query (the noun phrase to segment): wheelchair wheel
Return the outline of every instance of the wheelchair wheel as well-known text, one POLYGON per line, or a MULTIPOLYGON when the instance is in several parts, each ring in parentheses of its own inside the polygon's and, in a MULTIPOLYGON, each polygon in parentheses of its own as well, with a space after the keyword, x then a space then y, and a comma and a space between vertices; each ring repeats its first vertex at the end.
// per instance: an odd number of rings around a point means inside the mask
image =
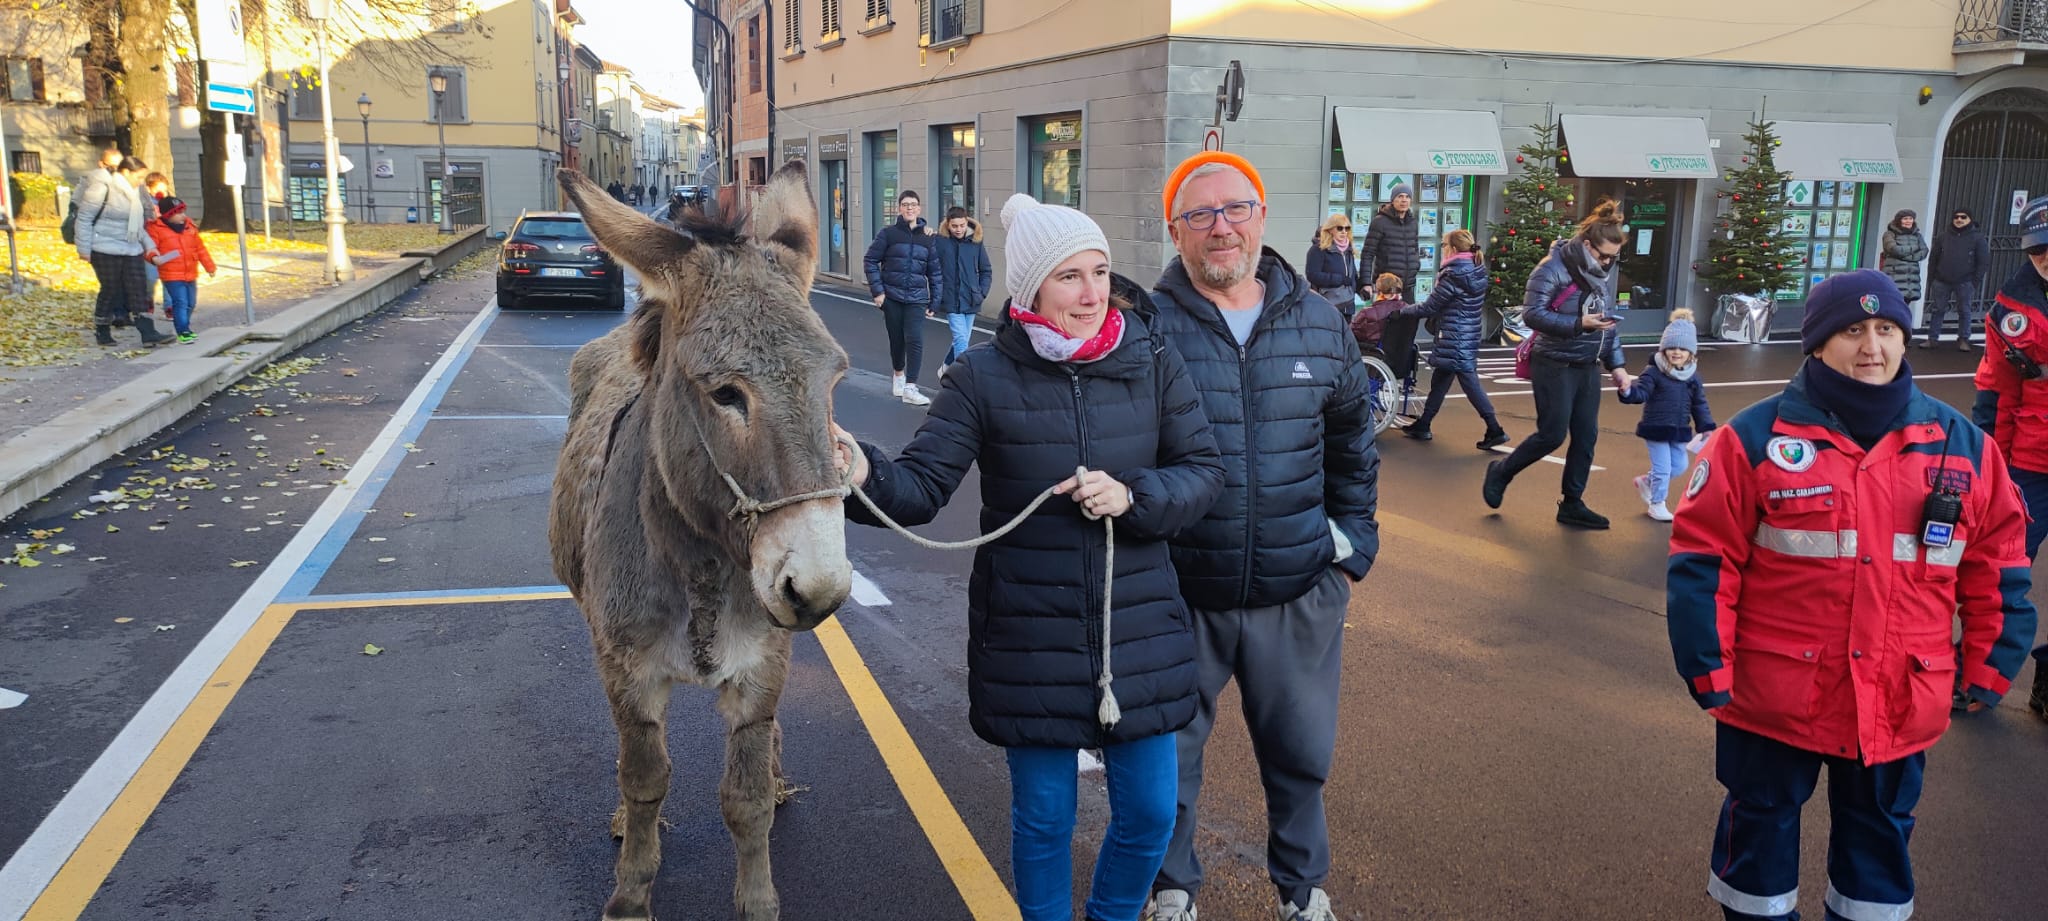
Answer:
POLYGON ((1404 401, 1401 381, 1395 377, 1390 367, 1382 358, 1372 355, 1367 355, 1362 358, 1366 373, 1368 388, 1368 413, 1372 430, 1376 436, 1388 428, 1404 401))

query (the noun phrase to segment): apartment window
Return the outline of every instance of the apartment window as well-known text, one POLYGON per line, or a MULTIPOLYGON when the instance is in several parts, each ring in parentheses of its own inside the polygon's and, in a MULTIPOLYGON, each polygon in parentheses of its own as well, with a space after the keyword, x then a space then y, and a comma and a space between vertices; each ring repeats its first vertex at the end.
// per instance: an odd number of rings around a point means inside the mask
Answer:
POLYGON ((190 62, 177 62, 174 67, 175 94, 180 107, 195 107, 199 104, 195 65, 190 62))
POLYGON ((447 83, 442 105, 441 119, 447 122, 465 122, 469 120, 466 91, 466 73, 464 67, 450 66, 436 66, 427 68, 427 120, 432 121, 435 117, 434 107, 435 101, 432 91, 432 78, 436 73, 447 76, 447 83))
POLYGON ((26 173, 42 173, 42 168, 40 153, 36 151, 17 150, 11 153, 11 172, 26 173))
POLYGON ((872 29, 887 25, 892 21, 890 16, 888 0, 865 0, 865 28, 872 29))
POLYGON ((40 58, 8 57, 4 61, 4 68, 0 68, 0 81, 4 81, 4 87, 0 87, 0 98, 14 102, 46 101, 43 62, 40 58))
POLYGON ((747 55, 749 71, 749 92, 760 92, 762 88, 761 65, 761 17, 757 15, 747 18, 747 55))
POLYGON ((321 119, 322 115, 320 95, 317 87, 307 86, 302 87, 294 86, 290 92, 291 119, 316 121, 321 119))
POLYGON ((964 41, 968 36, 982 32, 983 0, 926 0, 921 4, 922 32, 928 44, 936 45, 964 41))
POLYGON ((784 55, 797 55, 803 53, 800 19, 801 2, 790 0, 785 4, 785 32, 782 47, 784 55))
POLYGON ((829 42, 840 37, 841 29, 841 0, 822 0, 821 25, 821 40, 829 42))

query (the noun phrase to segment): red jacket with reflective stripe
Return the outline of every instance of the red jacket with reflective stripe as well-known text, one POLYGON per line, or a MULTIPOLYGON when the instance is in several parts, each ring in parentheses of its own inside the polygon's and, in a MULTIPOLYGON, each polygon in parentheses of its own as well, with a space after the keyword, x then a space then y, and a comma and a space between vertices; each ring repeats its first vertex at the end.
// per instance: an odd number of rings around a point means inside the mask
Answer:
POLYGON ((1992 436, 2013 467, 2034 472, 2048 472, 2048 377, 2026 380, 2005 353, 2007 344, 2048 371, 2048 286, 2031 265, 2024 265, 1997 294, 1992 311, 1986 320, 1987 346, 1973 380, 1978 393, 1972 419, 1992 436))
POLYGON ((1866 451, 1806 399, 1803 371, 1782 393, 1746 409, 1711 436, 1676 512, 1668 577, 1668 626, 1679 671, 1697 700, 1723 722, 1807 750, 1877 765, 1930 747, 1948 726, 1956 674, 1981 697, 1994 701, 2010 688, 2034 631, 2030 567, 2023 551, 2025 511, 1999 452, 1962 414, 1916 390, 1894 429, 1866 451), (1922 544, 1923 508, 1935 481, 1960 492, 1963 510, 1948 548, 1922 544), (1964 626, 1960 663, 1951 641, 1952 619, 1959 607, 1964 626))

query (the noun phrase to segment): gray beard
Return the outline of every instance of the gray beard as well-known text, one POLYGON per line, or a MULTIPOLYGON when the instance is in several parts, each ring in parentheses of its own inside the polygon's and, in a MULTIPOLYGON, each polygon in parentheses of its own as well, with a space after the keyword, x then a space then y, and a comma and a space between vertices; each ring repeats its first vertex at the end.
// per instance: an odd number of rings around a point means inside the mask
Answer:
POLYGON ((1197 261, 1195 268, 1197 278, 1205 285, 1215 289, 1226 290, 1236 286, 1255 272, 1259 255, 1245 246, 1245 255, 1236 264, 1228 266, 1217 266, 1204 259, 1197 261))

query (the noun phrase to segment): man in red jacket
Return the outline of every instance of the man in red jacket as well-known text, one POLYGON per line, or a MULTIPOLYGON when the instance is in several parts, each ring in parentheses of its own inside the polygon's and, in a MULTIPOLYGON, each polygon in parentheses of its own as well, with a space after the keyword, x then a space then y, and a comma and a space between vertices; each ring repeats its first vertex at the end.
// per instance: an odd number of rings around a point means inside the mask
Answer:
MULTIPOLYGON (((2025 550, 2032 560, 2048 531, 2048 370, 2048 276, 2048 195, 2029 202, 2022 211, 2022 247, 2029 260, 1999 289, 1986 323, 1986 350, 1975 376, 1977 395, 1973 420, 1994 439, 2007 458, 2030 513, 2025 550)), ((2034 649, 2035 671, 2028 707, 2037 715, 2048 720, 2048 643, 2034 649)))
POLYGON ((1678 670, 1698 703, 1717 718, 1716 775, 1728 791, 1714 838, 1708 890, 1729 919, 1797 919, 1800 814, 1824 765, 1829 773, 1831 824, 1826 919, 1908 918, 1915 892, 1908 847, 1928 749, 1947 728, 1957 676, 1976 709, 1996 704, 2019 671, 2035 624, 2023 505, 2000 451, 1968 418, 1919 391, 1903 358, 1911 316, 1895 284, 1876 270, 1860 270, 1825 280, 1811 291, 1801 337, 1807 360, 1782 393, 1744 410, 1711 436, 1676 512, 1668 570, 1668 628, 1678 670), (1964 625, 1961 646, 1952 645, 1952 620, 1959 612, 1964 625))

